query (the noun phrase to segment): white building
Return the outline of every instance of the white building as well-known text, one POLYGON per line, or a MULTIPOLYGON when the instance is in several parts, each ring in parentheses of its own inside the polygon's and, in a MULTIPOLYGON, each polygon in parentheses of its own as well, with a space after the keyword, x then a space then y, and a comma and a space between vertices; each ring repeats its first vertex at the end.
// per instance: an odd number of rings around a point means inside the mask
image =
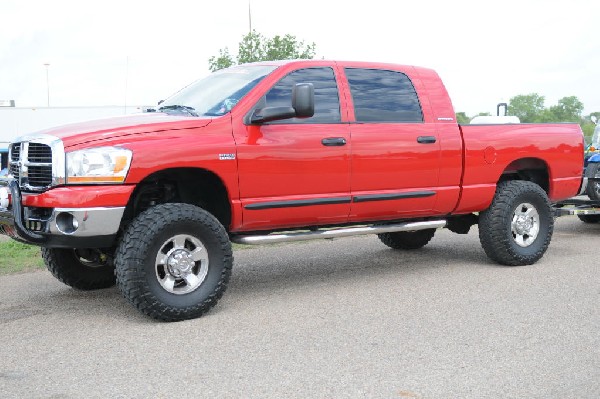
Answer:
POLYGON ((143 106, 101 106, 79 107, 22 107, 0 106, 0 139, 1 169, 5 167, 7 162, 6 153, 8 148, 8 144, 17 137, 56 126, 89 120, 118 116, 142 112, 149 107, 143 106))

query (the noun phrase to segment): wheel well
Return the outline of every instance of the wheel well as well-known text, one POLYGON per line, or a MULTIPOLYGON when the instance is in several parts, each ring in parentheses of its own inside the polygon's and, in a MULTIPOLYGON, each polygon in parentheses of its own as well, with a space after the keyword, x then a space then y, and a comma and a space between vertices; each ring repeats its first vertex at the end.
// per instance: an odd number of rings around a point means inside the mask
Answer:
POLYGON ((535 158, 522 158, 524 159, 515 160, 507 166, 500 177, 499 182, 515 180, 521 180, 530 181, 538 185, 547 193, 549 192, 549 176, 547 164, 542 160, 535 158))
POLYGON ((124 223, 128 223, 135 218, 138 214, 155 205, 165 203, 186 203, 201 207, 216 217, 225 228, 229 229, 231 221, 231 208, 227 191, 224 184, 218 176, 211 172, 203 169, 189 168, 175 168, 157 172, 150 175, 138 184, 129 201, 124 214, 124 223))

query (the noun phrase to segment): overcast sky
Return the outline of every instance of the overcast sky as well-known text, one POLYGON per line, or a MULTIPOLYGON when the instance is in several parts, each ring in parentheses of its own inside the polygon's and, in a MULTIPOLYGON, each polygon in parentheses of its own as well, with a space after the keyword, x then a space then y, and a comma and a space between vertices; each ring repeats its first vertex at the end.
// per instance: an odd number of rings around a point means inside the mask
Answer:
MULTIPOLYGON (((509 0, 491 1, 443 0, 398 1, 251 0, 252 27, 267 36, 289 33, 304 41, 317 43, 317 58, 386 62, 424 66, 436 69, 444 81, 457 111, 464 111, 471 115, 481 112, 495 112, 495 105, 515 95, 535 92, 545 96, 547 106, 553 105, 560 97, 575 95, 584 103, 586 113, 600 110, 600 1, 509 0)), ((152 105, 194 80, 207 74, 208 58, 227 45, 234 53, 242 36, 248 32, 248 0, 212 1, 130 1, 0 0, 0 100, 13 100, 21 107, 45 106, 47 102, 46 62, 49 67, 50 106, 131 105, 152 105)))

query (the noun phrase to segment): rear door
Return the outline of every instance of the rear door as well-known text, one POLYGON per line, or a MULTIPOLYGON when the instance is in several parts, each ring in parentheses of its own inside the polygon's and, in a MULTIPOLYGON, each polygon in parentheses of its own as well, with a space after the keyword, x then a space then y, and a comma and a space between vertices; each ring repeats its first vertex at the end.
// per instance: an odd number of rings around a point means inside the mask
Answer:
POLYGON ((425 123, 423 110, 415 86, 420 84, 417 77, 410 78, 402 71, 381 69, 361 68, 346 66, 344 70, 353 104, 354 122, 351 117, 352 153, 351 157, 352 183, 352 204, 350 217, 352 221, 397 219, 408 216, 430 215, 434 213, 440 169, 440 145, 435 123, 425 123))

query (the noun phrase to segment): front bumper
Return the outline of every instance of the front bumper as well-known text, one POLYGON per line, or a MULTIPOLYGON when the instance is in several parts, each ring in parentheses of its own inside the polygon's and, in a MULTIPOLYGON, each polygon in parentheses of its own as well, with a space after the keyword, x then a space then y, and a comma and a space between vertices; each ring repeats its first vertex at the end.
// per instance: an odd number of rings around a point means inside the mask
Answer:
POLYGON ((0 234, 7 235, 18 241, 47 247, 80 248, 103 248, 113 246, 120 226, 125 207, 92 207, 78 208, 74 207, 62 208, 46 208, 24 207, 22 203, 21 193, 16 181, 12 180, 0 181, 0 234))

